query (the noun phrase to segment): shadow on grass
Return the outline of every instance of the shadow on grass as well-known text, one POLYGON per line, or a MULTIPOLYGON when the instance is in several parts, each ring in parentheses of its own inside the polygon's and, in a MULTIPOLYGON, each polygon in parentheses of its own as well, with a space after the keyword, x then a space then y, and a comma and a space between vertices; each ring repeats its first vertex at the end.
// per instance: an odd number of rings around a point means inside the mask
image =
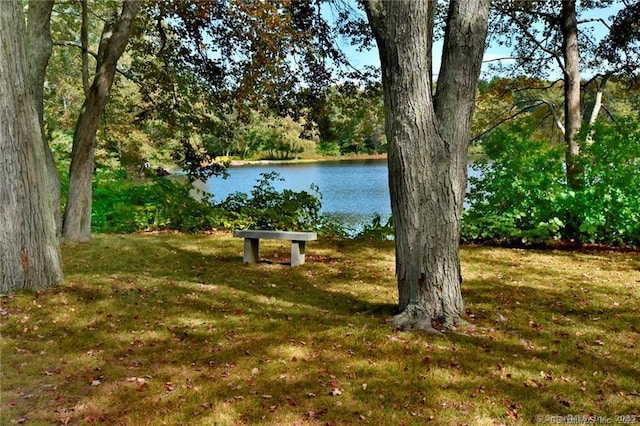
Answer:
MULTIPOLYGON (((109 259, 118 259, 120 261, 92 262, 85 272, 96 275, 122 275, 147 276, 170 283, 174 281, 221 285, 254 295, 277 298, 300 306, 308 305, 339 315, 352 315, 358 311, 387 317, 396 313, 396 305, 389 303, 378 303, 363 299, 350 292, 330 289, 332 283, 341 283, 349 285, 355 274, 351 269, 362 267, 354 264, 345 268, 340 259, 307 254, 308 262, 303 267, 290 268, 288 261, 278 262, 270 261, 252 265, 243 264, 241 256, 243 244, 232 241, 238 256, 230 256, 228 247, 222 250, 208 250, 207 238, 194 236, 194 245, 188 250, 176 244, 167 243, 162 237, 145 236, 136 240, 135 244, 104 244, 99 240, 93 243, 90 250, 97 254, 101 251, 109 251, 109 259), (148 260, 144 263, 131 262, 131 256, 148 260), (139 256, 135 253, 153 253, 153 256, 139 256)), ((263 246, 262 251, 277 258, 287 257, 288 248, 286 244, 263 246)), ((358 282, 352 285, 367 285, 366 277, 358 276, 358 282)))
MULTIPOLYGON (((242 265, 242 241, 224 237, 158 235, 154 236, 97 236, 91 244, 65 247, 67 284, 35 296, 21 295, 2 304, 7 313, 4 337, 3 384, 11 404, 0 419, 3 424, 22 416, 36 422, 93 422, 113 424, 167 423, 274 424, 423 424, 431 419, 437 424, 528 424, 536 414, 633 413, 640 386, 636 354, 638 341, 637 284, 608 286, 605 277, 635 270, 637 263, 633 257, 572 257, 571 253, 549 254, 503 250, 465 249, 465 299, 479 329, 469 334, 449 334, 445 338, 392 331, 384 321, 396 312, 392 246, 363 243, 319 243, 308 246, 308 264, 297 269, 277 264, 242 265), (591 263, 597 264, 600 272, 589 270, 591 263)), ((267 258, 286 259, 289 244, 266 244, 261 249, 267 258)))

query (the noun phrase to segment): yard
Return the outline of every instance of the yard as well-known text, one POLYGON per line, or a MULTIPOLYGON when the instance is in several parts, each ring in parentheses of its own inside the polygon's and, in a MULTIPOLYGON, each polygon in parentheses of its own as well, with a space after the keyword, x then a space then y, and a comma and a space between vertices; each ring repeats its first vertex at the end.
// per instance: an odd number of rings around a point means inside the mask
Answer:
POLYGON ((203 234, 96 235, 90 244, 64 246, 66 284, 37 294, 20 292, 0 298, 2 385, 0 424, 250 424, 493 425, 564 421, 575 415, 585 420, 640 424, 640 255, 636 252, 590 251, 543 251, 463 246, 463 289, 469 320, 476 328, 440 336, 393 331, 388 321, 393 314, 397 297, 393 242, 321 240, 307 244, 307 264, 293 269, 286 265, 290 244, 285 241, 261 241, 261 255, 271 261, 249 266, 242 265, 242 241, 225 233, 203 234))

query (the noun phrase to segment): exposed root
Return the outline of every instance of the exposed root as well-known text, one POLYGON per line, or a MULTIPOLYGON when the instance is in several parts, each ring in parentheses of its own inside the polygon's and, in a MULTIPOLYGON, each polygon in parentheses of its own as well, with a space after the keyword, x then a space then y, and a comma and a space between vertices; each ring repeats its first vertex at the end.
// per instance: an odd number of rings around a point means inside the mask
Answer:
POLYGON ((416 307, 410 306, 406 310, 392 318, 392 323, 394 327, 403 331, 416 330, 420 330, 430 334, 435 334, 443 337, 444 333, 434 328, 431 323, 431 318, 427 316, 416 307))
POLYGON ((445 332, 461 333, 465 331, 474 330, 476 326, 459 317, 440 323, 436 321, 423 309, 416 305, 410 305, 402 312, 394 316, 391 322, 395 328, 403 331, 416 330, 420 330, 432 334, 443 336, 445 332))
POLYGON ((445 328, 448 330, 456 332, 475 330, 478 327, 475 325, 470 323, 462 318, 458 318, 453 324, 445 324, 445 328))

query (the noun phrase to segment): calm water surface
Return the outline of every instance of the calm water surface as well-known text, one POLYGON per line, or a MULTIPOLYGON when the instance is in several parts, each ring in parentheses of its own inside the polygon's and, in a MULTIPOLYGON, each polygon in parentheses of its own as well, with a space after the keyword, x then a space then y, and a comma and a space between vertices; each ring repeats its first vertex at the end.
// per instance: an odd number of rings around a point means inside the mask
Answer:
POLYGON ((260 177, 260 173, 277 172, 285 180, 273 182, 277 190, 288 189, 299 191, 309 191, 312 184, 317 185, 322 195, 322 212, 335 217, 348 226, 354 226, 370 221, 375 214, 379 214, 385 219, 391 215, 390 199, 389 194, 387 161, 383 160, 371 160, 329 161, 309 163, 285 164, 256 164, 230 167, 228 179, 215 177, 208 180, 203 189, 213 194, 216 202, 222 201, 228 195, 237 191, 249 193, 260 177))

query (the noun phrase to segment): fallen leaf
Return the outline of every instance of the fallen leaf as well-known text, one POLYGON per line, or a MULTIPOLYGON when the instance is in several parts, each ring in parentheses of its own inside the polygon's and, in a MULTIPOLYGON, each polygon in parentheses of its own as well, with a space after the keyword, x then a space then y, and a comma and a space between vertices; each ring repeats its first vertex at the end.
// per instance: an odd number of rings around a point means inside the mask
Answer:
POLYGON ((321 415, 326 414, 328 410, 325 408, 324 408, 317 411, 307 411, 306 414, 309 418, 316 418, 321 415))
POLYGON ((554 399, 561 404, 566 407, 570 407, 572 404, 572 402, 559 396, 556 396, 554 399))
POLYGON ((126 380, 126 382, 134 382, 140 384, 146 384, 146 380, 144 378, 136 377, 127 377, 126 380))

